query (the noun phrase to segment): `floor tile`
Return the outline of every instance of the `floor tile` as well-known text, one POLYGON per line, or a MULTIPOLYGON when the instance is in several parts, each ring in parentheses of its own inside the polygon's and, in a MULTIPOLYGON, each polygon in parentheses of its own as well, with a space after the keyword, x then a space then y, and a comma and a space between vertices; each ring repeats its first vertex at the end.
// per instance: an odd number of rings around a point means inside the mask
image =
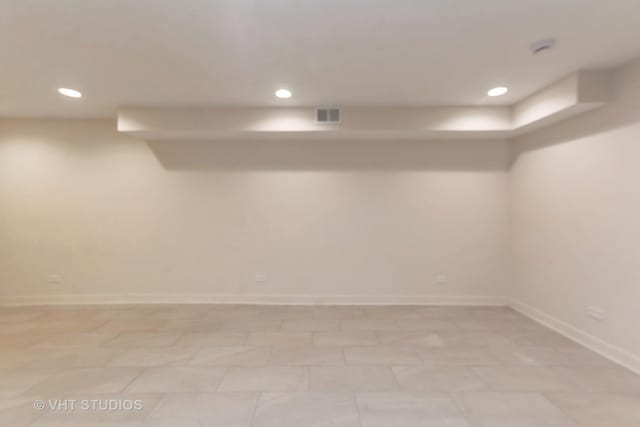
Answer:
POLYGON ((546 394, 550 401, 578 422, 581 427, 637 427, 640 423, 640 394, 620 393, 592 393, 578 392, 576 393, 564 393, 558 394, 554 393, 546 394))
POLYGON ((317 346, 357 346, 380 345, 380 341, 374 331, 360 331, 358 332, 317 332, 313 334, 313 343, 317 346))
POLYGON ((281 330, 282 320, 268 320, 264 319, 248 320, 240 319, 233 321, 226 321, 220 326, 220 330, 226 331, 249 332, 277 332, 281 330))
POLYGON ((407 347, 385 346, 365 346, 363 347, 345 347, 344 350, 347 364, 352 365, 420 365, 424 362, 412 348, 407 347))
POLYGON ((271 348, 263 346, 264 347, 215 347, 202 349, 197 352, 190 363, 191 365, 206 366, 251 367, 262 366, 266 365, 271 348))
POLYGON ((229 368, 220 385, 219 391, 308 391, 308 368, 298 367, 260 367, 258 368, 229 368))
POLYGON ((468 417, 482 427, 580 427, 574 421, 543 395, 538 393, 510 393, 488 392, 467 392, 456 396, 468 417))
POLYGON ((268 365, 279 366, 307 366, 338 365, 345 365, 345 360, 342 348, 338 347, 293 346, 288 347, 279 347, 273 348, 268 360, 268 365))
POLYGON ((525 347, 517 346, 512 348, 508 348, 492 349, 492 354, 494 358, 504 365, 527 366, 561 366, 568 361, 567 357, 554 348, 548 347, 525 347))
POLYGON ((117 348, 148 347, 166 347, 175 344, 181 336, 181 334, 172 333, 150 332, 124 332, 102 345, 106 347, 117 348))
POLYGON ((223 377, 226 372, 226 368, 210 367, 192 367, 177 366, 173 367, 165 367, 147 368, 127 387, 126 391, 133 393, 164 393, 187 392, 200 392, 204 393, 216 391, 223 377))
POLYGON ((46 338, 47 333, 38 330, 27 333, 20 332, 12 333, 4 333, 0 334, 0 341, 2 344, 2 351, 20 350, 21 349, 30 348, 46 338))
POLYGON ((46 368, 20 368, 18 369, 4 369, 0 370, 0 392, 13 395, 22 393, 39 383, 53 376, 57 373, 58 370, 46 368))
POLYGON ((46 409, 42 411, 42 415, 28 427, 67 427, 71 426, 128 427, 140 427, 149 413, 150 414, 160 401, 162 396, 158 394, 88 394, 71 395, 60 396, 60 400, 75 401, 72 407, 68 403, 65 409, 57 409, 54 402, 45 401, 46 409), (115 405, 123 405, 119 407, 115 405))
POLYGON ((18 397, 3 397, 0 391, 0 427, 16 427, 27 426, 33 422, 42 415, 42 412, 35 409, 34 404, 35 398, 22 396, 18 397))
POLYGON ((104 348, 67 348, 49 349, 46 351, 39 351, 29 355, 28 362, 23 367, 30 368, 42 368, 61 369, 84 368, 95 368, 107 366, 109 362, 113 359, 118 352, 116 349, 104 348))
POLYGON ((328 391, 332 392, 357 391, 398 391, 398 385, 394 375, 390 367, 386 366, 311 366, 310 373, 309 387, 310 391, 328 391))
POLYGON ((340 320, 342 331, 375 331, 396 330, 400 329, 398 323, 393 320, 381 319, 352 319, 348 320, 340 320))
POLYGON ((581 391, 603 392, 640 393, 640 376, 624 368, 615 366, 567 366, 553 368, 557 376, 567 378, 572 382, 577 384, 577 389, 581 391))
POLYGON ((97 333, 126 332, 152 332, 157 330, 166 321, 162 320, 143 318, 135 318, 133 319, 114 319, 108 321, 96 329, 91 331, 97 333))
POLYGON ((301 331, 306 332, 329 331, 336 331, 340 330, 340 324, 338 320, 322 319, 303 319, 299 320, 284 320, 281 327, 283 331, 301 331))
POLYGON ((250 427, 259 395, 248 393, 181 393, 179 394, 168 394, 145 420, 144 427, 250 427))
POLYGON ((240 346, 244 345, 248 336, 248 333, 225 331, 227 332, 212 332, 208 333, 198 332, 187 333, 178 340, 175 345, 182 347, 202 347, 231 346, 240 346))
POLYGON ((575 390, 577 387, 576 383, 566 376, 562 376, 552 368, 536 367, 495 366, 497 367, 477 367, 473 368, 490 389, 497 391, 514 391, 518 392, 525 391, 560 391, 575 390))
POLYGON ((439 367, 435 368, 431 367, 415 366, 395 366, 392 369, 401 390, 406 391, 445 391, 449 392, 458 391, 463 391, 486 390, 487 387, 480 377, 471 368, 465 367, 439 367))
POLYGON ((344 320, 351 319, 362 319, 366 318, 363 309, 357 306, 317 306, 313 308, 313 312, 311 316, 315 319, 344 320))
POLYGON ((158 332, 181 332, 185 333, 194 332, 201 332, 206 333, 219 331, 222 327, 222 322, 216 321, 210 321, 202 319, 178 318, 173 319, 166 319, 154 330, 158 332))
POLYGON ((0 308, 0 426, 97 426, 102 427, 181 426, 250 427, 276 425, 331 427, 354 424, 360 427, 636 427, 640 416, 640 377, 510 309, 497 307, 345 306, 316 306, 198 305, 167 304, 163 305, 125 305, 0 308), (34 399, 59 399, 73 397, 146 396, 145 414, 40 413, 32 408, 34 399))
POLYGON ((109 361, 108 366, 151 367, 174 365, 187 364, 192 360, 198 349, 196 348, 166 347, 168 348, 140 348, 120 351, 109 361))
POLYGON ((79 393, 117 393, 123 391, 142 371, 136 368, 110 368, 88 368, 64 370, 49 377, 28 390, 28 394, 44 395, 48 398, 53 399, 59 398, 62 394, 79 393))
POLYGON ((425 366, 439 367, 454 366, 495 366, 501 364, 489 349, 477 347, 464 348, 466 347, 440 348, 433 347, 427 348, 422 348, 418 347, 414 349, 422 359, 425 366))
POLYGON ((472 319, 468 319, 456 320, 453 322, 459 330, 472 332, 477 331, 515 331, 528 330, 527 325, 529 323, 522 323, 512 319, 504 320, 506 319, 482 318, 476 318, 472 319))
POLYGON ((32 351, 13 349, 9 350, 3 349, 0 353, 0 371, 6 370, 17 369, 22 367, 26 365, 32 358, 32 351))
POLYGON ((263 393, 260 398, 252 427, 360 427, 357 407, 352 393, 263 393))
POLYGON ((312 345, 312 336, 311 332, 254 332, 249 334, 246 343, 247 346, 284 346, 307 345, 312 345))
POLYGON ((0 312, 0 326, 9 323, 22 323, 41 318, 46 318, 47 313, 46 309, 39 307, 4 307, 0 312))
POLYGON ((471 427, 470 422, 448 394, 440 393, 394 393, 356 393, 358 407, 363 427, 471 427))
POLYGON ((75 333, 70 333, 58 333, 52 334, 41 340, 36 344, 35 348, 56 348, 98 346, 114 338, 117 334, 117 332, 107 332, 97 333, 93 332, 75 333))
POLYGON ((101 327, 107 322, 100 320, 91 320, 73 319, 67 319, 44 321, 39 321, 38 331, 49 336, 56 334, 71 333, 90 333, 97 332, 96 330, 101 327))
POLYGON ((492 348, 496 348, 500 349, 506 347, 513 347, 515 344, 506 334, 493 331, 481 331, 477 332, 459 331, 444 331, 437 333, 443 340, 446 347, 461 347, 468 348, 473 347, 492 348))
POLYGON ((538 331, 531 331, 506 333, 509 337, 516 345, 524 347, 540 347, 563 348, 579 348, 579 345, 573 341, 551 330, 545 329, 538 331))
POLYGON ((421 331, 435 333, 442 331, 451 331, 458 330, 458 326, 453 321, 440 319, 397 319, 396 322, 400 330, 407 331, 421 331))
POLYGON ((617 367, 618 365, 598 354, 583 347, 576 347, 572 348, 558 348, 557 350, 564 359, 563 361, 563 365, 568 366, 602 366, 617 367))
POLYGON ((445 342, 441 336, 436 333, 419 331, 406 331, 388 331, 376 332, 381 345, 387 346, 391 345, 404 346, 435 347, 445 347, 445 342))

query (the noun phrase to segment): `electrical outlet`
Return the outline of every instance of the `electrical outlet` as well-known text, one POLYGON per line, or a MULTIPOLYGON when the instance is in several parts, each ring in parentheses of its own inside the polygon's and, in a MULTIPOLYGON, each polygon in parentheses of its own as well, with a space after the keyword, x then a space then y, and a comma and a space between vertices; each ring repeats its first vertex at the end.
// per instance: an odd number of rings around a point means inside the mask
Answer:
POLYGON ((589 317, 590 317, 598 321, 605 321, 607 317, 606 313, 603 309, 596 307, 592 306, 588 306, 586 310, 589 317))
POLYGON ((265 274, 256 274, 254 279, 256 283, 262 283, 266 282, 267 278, 265 274))
POLYGON ((447 275, 443 274, 437 274, 434 279, 436 284, 443 285, 447 284, 449 282, 449 278, 447 275))
POLYGON ((62 282, 62 276, 58 274, 49 274, 51 275, 47 276, 47 283, 53 285, 60 285, 62 282))

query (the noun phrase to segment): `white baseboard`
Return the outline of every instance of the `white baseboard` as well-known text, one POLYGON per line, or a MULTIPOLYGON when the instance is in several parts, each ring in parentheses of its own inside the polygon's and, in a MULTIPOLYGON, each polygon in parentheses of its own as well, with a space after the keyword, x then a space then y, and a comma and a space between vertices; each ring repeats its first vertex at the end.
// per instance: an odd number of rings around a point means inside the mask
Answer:
POLYGON ((543 311, 522 302, 515 300, 511 300, 508 305, 513 309, 570 339, 614 362, 627 368, 636 373, 640 374, 640 356, 634 354, 621 348, 607 342, 551 315, 543 311))
POLYGON ((138 304, 244 304, 267 305, 430 305, 471 306, 506 306, 507 302, 506 298, 498 296, 445 296, 423 295, 412 296, 406 295, 293 295, 286 294, 276 295, 201 294, 90 294, 86 295, 78 294, 71 295, 35 295, 13 296, 0 296, 0 306, 57 305, 71 305, 138 304))

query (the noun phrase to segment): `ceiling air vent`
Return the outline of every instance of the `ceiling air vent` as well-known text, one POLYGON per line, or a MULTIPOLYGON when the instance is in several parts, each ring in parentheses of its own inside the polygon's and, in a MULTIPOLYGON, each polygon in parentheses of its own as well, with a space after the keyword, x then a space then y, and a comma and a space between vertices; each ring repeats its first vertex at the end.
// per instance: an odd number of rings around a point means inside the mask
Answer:
POLYGON ((337 124, 341 123, 341 109, 333 107, 317 107, 316 110, 316 122, 320 124, 337 124))

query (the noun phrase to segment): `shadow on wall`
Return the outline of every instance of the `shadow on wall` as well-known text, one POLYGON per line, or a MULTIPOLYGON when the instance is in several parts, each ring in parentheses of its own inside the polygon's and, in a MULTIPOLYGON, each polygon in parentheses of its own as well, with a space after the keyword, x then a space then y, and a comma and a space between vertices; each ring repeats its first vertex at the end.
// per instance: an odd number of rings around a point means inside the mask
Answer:
POLYGON ((603 107, 548 127, 514 139, 510 154, 509 169, 516 162, 520 154, 593 136, 640 124, 640 59, 622 68, 617 72, 614 88, 614 101, 603 107))
POLYGON ((640 107, 637 111, 605 107, 606 110, 595 110, 580 117, 561 123, 514 140, 511 151, 509 169, 515 163, 520 155, 530 152, 565 143, 574 142, 581 139, 598 135, 640 124, 640 107))
POLYGON ((223 171, 316 170, 375 171, 506 171, 508 166, 506 141, 288 141, 254 141, 232 140, 228 141, 148 141, 149 147, 166 170, 178 171, 199 170, 223 171))

